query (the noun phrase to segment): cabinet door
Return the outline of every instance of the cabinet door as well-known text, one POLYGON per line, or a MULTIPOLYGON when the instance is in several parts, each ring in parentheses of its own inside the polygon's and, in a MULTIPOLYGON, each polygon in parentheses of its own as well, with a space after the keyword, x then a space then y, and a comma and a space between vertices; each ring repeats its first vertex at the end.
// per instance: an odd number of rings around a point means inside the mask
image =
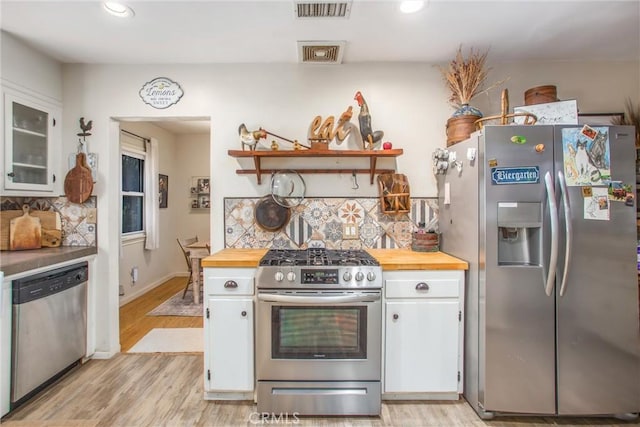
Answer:
POLYGON ((54 107, 49 107, 31 100, 6 92, 4 97, 5 117, 5 172, 4 177, 5 189, 18 190, 53 191, 55 176, 52 168, 54 152, 52 142, 55 137, 56 118, 57 112, 54 107))
POLYGON ((458 301, 427 300, 423 299, 414 301, 386 302, 385 337, 385 392, 456 392, 458 388, 458 301))
POLYGON ((11 349, 12 310, 12 304, 11 300, 12 294, 11 285, 11 281, 3 282, 2 279, 4 274, 0 271, 0 283, 1 287, 0 292, 0 417, 9 412, 10 406, 11 349))
POLYGON ((251 298, 231 298, 227 299, 217 298, 208 298, 207 305, 209 311, 207 348, 205 348, 205 357, 208 362, 209 377, 207 376, 205 380, 208 390, 223 391, 250 391, 254 390, 253 349, 253 302, 251 298))

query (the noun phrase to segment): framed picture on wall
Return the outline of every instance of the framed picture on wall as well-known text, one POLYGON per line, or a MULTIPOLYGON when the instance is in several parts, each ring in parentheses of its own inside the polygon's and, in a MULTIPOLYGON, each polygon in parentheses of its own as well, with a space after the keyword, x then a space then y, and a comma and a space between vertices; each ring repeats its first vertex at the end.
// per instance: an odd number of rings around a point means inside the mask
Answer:
POLYGON ((159 174, 159 180, 158 178, 159 186, 159 208, 168 208, 168 175, 159 174))

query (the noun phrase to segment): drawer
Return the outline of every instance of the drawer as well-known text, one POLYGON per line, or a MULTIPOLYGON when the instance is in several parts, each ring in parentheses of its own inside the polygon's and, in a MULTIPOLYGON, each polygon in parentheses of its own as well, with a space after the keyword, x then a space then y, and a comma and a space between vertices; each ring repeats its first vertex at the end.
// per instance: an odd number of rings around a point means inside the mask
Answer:
POLYGON ((457 298, 459 295, 459 281, 454 279, 387 279, 384 284, 385 288, 385 296, 388 298, 457 298))
POLYGON ((245 274, 239 275, 229 274, 225 274, 217 269, 211 269, 205 268, 204 273, 205 289, 208 295, 232 296, 235 295, 254 295, 254 276, 245 274))

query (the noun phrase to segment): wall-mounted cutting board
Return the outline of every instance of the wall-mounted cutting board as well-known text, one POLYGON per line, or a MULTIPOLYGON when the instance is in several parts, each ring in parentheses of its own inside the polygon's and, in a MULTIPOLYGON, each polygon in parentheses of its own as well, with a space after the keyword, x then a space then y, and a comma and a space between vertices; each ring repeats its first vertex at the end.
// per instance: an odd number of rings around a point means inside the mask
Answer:
MULTIPOLYGON (((61 246, 61 219, 59 213, 54 211, 45 211, 31 210, 29 215, 40 219, 42 232, 42 246, 53 247, 61 246)), ((25 213, 21 210, 9 210, 7 211, 0 211, 0 250, 10 250, 10 220, 21 216, 25 213)))

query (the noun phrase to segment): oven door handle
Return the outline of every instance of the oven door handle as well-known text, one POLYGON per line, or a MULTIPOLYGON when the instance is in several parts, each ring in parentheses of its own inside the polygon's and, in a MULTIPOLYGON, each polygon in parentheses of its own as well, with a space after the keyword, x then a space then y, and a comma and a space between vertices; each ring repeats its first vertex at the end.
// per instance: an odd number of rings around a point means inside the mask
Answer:
POLYGON ((286 303, 320 304, 350 303, 367 302, 372 302, 380 300, 381 298, 380 294, 358 294, 338 296, 301 296, 285 295, 263 294, 258 294, 258 300, 267 302, 286 303))

